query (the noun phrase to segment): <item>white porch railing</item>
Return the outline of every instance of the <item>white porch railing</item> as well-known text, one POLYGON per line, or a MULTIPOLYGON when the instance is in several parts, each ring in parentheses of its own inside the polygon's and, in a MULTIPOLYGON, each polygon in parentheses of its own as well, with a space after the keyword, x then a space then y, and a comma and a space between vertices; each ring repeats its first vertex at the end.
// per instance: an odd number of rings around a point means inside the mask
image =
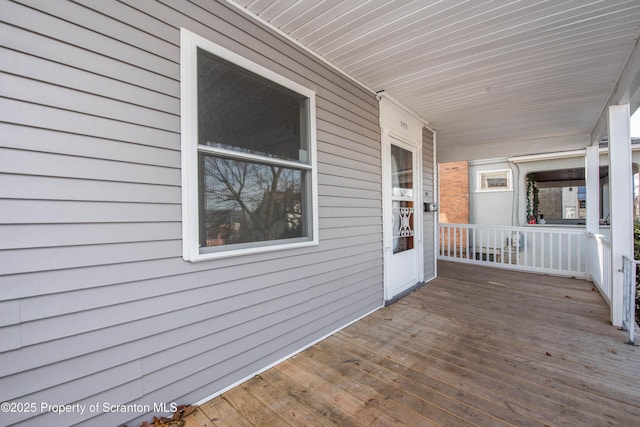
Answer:
POLYGON ((595 235, 588 232, 588 267, 589 273, 593 282, 596 286, 609 306, 611 306, 612 289, 611 254, 611 243, 602 234, 595 235))
POLYGON ((469 224, 441 224, 439 226, 439 259, 470 263, 487 264, 496 267, 582 278, 587 278, 587 253, 586 234, 584 230, 569 229, 550 226, 529 226, 523 227, 493 226, 469 224))

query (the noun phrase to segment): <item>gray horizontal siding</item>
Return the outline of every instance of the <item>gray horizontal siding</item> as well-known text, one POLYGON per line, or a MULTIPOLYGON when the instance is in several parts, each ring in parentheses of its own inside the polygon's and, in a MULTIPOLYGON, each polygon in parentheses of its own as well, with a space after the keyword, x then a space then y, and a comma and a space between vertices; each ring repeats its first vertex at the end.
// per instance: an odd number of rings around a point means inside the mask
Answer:
POLYGON ((369 145, 362 144, 346 139, 343 135, 329 133, 321 129, 318 129, 318 139, 327 145, 327 149, 336 150, 342 149, 347 150, 354 154, 376 158, 380 156, 380 149, 369 145))
POLYGON ((60 131, 23 126, 3 123, 3 131, 0 135, 0 143, 2 147, 13 148, 29 151, 42 152, 53 154, 61 154, 79 157, 118 161, 120 162, 161 166, 172 168, 180 168, 180 152, 177 147, 165 148, 153 147, 146 145, 76 134, 71 134, 60 131))
MULTIPOLYGON (((224 306, 215 311, 217 301, 202 302, 194 301, 189 311, 190 316, 185 316, 183 309, 169 310, 153 317, 147 317, 118 324, 109 330, 104 328, 73 335, 64 340, 47 341, 38 346, 26 347, 22 352, 6 353, 7 365, 0 366, 0 372, 5 375, 13 370, 22 372, 14 377, 17 382, 30 378, 36 381, 43 381, 34 377, 30 371, 39 368, 59 372, 55 375, 66 375, 68 380, 76 375, 76 371, 68 370, 69 365, 90 370, 100 361, 102 367, 115 366, 126 361, 133 355, 140 357, 166 349, 169 341, 171 347, 223 330, 230 324, 242 323, 248 313, 256 309, 252 307, 236 308, 242 301, 242 293, 246 291, 248 282, 227 281, 216 287, 220 300, 225 302, 224 306), (55 363, 50 367, 42 366, 46 362, 55 363)), ((344 286, 342 278, 350 278, 355 282, 380 270, 381 266, 373 261, 363 261, 354 255, 330 264, 337 269, 327 272, 325 263, 313 268, 313 275, 305 279, 306 286, 301 290, 299 285, 295 286, 297 279, 293 278, 289 284, 274 284, 273 277, 266 277, 265 284, 259 289, 251 289, 252 292, 263 292, 275 296, 270 288, 277 286, 282 290, 308 292, 309 299, 324 290, 325 286, 329 290, 344 286)), ((45 307, 46 299, 42 297, 27 307, 31 316, 49 316, 62 312, 71 312, 104 304, 117 304, 135 299, 144 300, 154 290, 161 294, 169 295, 172 291, 168 278, 96 290, 95 295, 106 299, 83 305, 77 301, 63 301, 62 297, 51 300, 63 305, 59 307, 45 307), (128 291, 132 296, 118 295, 117 291, 128 291)), ((189 286, 185 291, 212 281, 209 275, 187 276, 185 281, 189 286)), ((83 299, 81 291, 69 295, 83 299)), ((267 306, 262 306, 261 310, 274 311, 267 306)))
POLYGON ((56 178, 45 178, 23 175, 2 175, 3 184, 7 186, 5 197, 15 199, 57 200, 115 201, 120 202, 157 203, 180 203, 180 188, 157 185, 152 185, 136 183, 108 182, 84 179, 56 178))
POLYGON ((55 176, 69 178, 81 178, 95 180, 104 180, 135 183, 154 184, 169 186, 176 184, 176 179, 180 177, 180 169, 158 166, 145 165, 108 160, 95 159, 30 151, 0 149, 0 166, 5 173, 39 175, 49 177, 55 176), (33 170, 32 164, 39 164, 38 170, 33 170))
MULTIPOLYGON (((380 306, 383 298, 380 142, 376 97, 300 49, 222 2, 148 0, 49 2, 19 0, 2 4, 0 63, 0 188, 0 401, 148 403, 161 402, 193 403, 249 375, 380 306), (317 92, 318 177, 320 242, 318 246, 190 264, 182 260, 181 221, 179 27, 185 27, 317 92)), ((1 422, 29 425, 115 425, 143 419, 140 414, 83 414, 62 419, 54 414, 13 414, 1 422)))
POLYGON ((176 240, 182 238, 181 222, 143 222, 141 223, 125 223, 53 224, 24 224, 0 225, 0 233, 3 237, 0 241, 0 250, 7 249, 18 249, 92 245, 118 243, 143 242, 161 240, 176 240))
POLYGON ((140 261, 140 260, 157 259, 181 256, 181 240, 160 241, 151 242, 119 243, 84 246, 39 248, 4 251, 0 253, 0 264, 4 265, 3 274, 13 274, 61 269, 67 269, 88 266, 140 261))
POLYGON ((58 109, 111 119, 122 122, 139 124, 143 126, 178 133, 180 129, 180 121, 178 116, 171 114, 122 101, 107 98, 102 95, 93 95, 74 89, 70 89, 28 78, 17 77, 3 72, 0 76, 4 83, 0 90, 0 94, 6 98, 17 99, 39 105, 44 105, 58 109))
MULTIPOLYGON (((423 154, 422 162, 423 176, 422 181, 423 193, 427 192, 429 194, 428 201, 437 203, 436 190, 434 183, 435 178, 434 161, 434 136, 432 131, 427 128, 423 128, 423 154)), ((423 250, 424 262, 424 279, 429 280, 435 277, 435 264, 436 260, 433 247, 434 237, 434 228, 437 212, 435 213, 425 213, 423 216, 423 236, 424 246, 423 250)))
MULTIPOLYGON (((71 90, 87 91, 89 88, 91 94, 123 102, 122 106, 129 108, 133 106, 138 106, 150 108, 167 113, 176 114, 179 110, 179 98, 158 92, 91 72, 48 60, 44 61, 39 57, 25 55, 2 47, 0 54, 7 65, 3 68, 6 73, 54 85, 50 90, 62 91, 64 87, 71 90)), ((86 94, 87 99, 92 95, 86 94)))
MULTIPOLYGON (((121 82, 125 83, 179 99, 180 93, 179 87, 173 84, 175 80, 130 64, 124 63, 96 52, 62 41, 41 36, 39 27, 28 22, 24 22, 25 27, 21 28, 6 24, 0 24, 0 30, 5 36, 2 41, 6 47, 38 58, 56 63, 61 63, 73 68, 81 70, 121 82), (37 30, 32 32, 31 28, 37 30)), ((8 16, 3 8, 3 17, 8 16)), ((88 86, 87 91, 96 90, 88 86)))
POLYGON ((5 224, 46 223, 74 223, 117 222, 154 222, 181 221, 181 210, 180 205, 144 203, 69 201, 29 200, 0 199, 0 221, 5 224))
POLYGON ((19 100, 0 98, 0 111, 3 111, 3 119, 9 123, 82 135, 142 144, 163 148, 179 149, 179 145, 176 146, 176 138, 180 138, 178 133, 164 130, 140 126, 135 124, 106 118, 93 116, 73 111, 62 110, 47 106, 35 104, 19 100))
MULTIPOLYGON (((24 297, 98 287, 116 283, 128 284, 148 280, 167 279, 170 287, 175 285, 175 276, 205 272, 210 272, 211 266, 201 263, 187 266, 179 257, 162 260, 154 260, 79 268, 68 270, 48 270, 25 275, 0 275, 0 285, 3 290, 2 299, 24 297)), ((283 269, 295 262, 317 263, 330 262, 350 251, 357 252, 349 240, 341 239, 323 240, 319 248, 308 248, 297 252, 297 257, 306 257, 301 260, 294 258, 288 252, 281 252, 265 260, 258 256, 251 256, 229 259, 222 266, 218 267, 214 278, 208 273, 209 284, 219 284, 234 279, 237 267, 246 269, 248 265, 252 274, 260 276, 272 271, 283 269)), ((362 218, 323 219, 323 222, 329 222, 337 228, 346 227, 356 227, 363 224, 362 218), (333 224, 334 220, 341 224, 333 224)), ((380 218, 376 218, 373 223, 380 222, 380 218)), ((183 283, 182 287, 187 287, 190 283, 183 283)), ((288 274, 298 272, 297 268, 288 274)), ((298 274, 305 275, 304 269, 298 274)), ((353 243, 364 244, 360 241, 353 243)))
POLYGON ((148 45, 139 47, 136 37, 140 37, 142 44, 148 40, 145 33, 125 30, 133 30, 132 25, 127 25, 77 6, 70 2, 61 3, 20 0, 15 4, 9 3, 3 7, 3 19, 20 28, 33 29, 40 35, 72 45, 80 45, 83 49, 100 54, 102 56, 115 59, 122 63, 133 65, 138 68, 179 80, 179 68, 175 67, 179 60, 179 47, 174 46, 174 54, 165 53, 173 59, 168 59, 158 54, 158 49, 171 47, 159 40, 153 52, 145 50, 148 45), (22 4, 30 6, 24 8, 22 4), (61 20, 65 22, 62 26, 61 20))

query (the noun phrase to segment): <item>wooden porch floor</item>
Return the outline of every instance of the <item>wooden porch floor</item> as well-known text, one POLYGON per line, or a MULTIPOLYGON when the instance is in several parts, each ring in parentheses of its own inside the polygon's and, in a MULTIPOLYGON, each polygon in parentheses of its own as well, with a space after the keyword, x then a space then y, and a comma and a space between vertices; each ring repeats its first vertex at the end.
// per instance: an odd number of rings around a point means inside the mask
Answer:
POLYGON ((387 426, 504 426, 640 426, 640 351, 626 344, 625 334, 609 324, 606 304, 588 282, 445 262, 439 262, 439 278, 391 306, 380 310, 288 360, 203 405, 187 419, 187 426, 286 426, 290 425, 387 426))

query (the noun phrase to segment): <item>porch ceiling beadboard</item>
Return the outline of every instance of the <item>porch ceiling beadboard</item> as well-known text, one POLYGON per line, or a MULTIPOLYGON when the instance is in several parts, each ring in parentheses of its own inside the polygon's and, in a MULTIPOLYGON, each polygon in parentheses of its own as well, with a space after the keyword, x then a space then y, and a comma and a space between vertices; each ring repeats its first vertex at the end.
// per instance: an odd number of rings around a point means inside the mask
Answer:
POLYGON ((638 38, 640 26, 640 3, 636 0, 564 1, 461 1, 457 0, 421 1, 352 0, 347 2, 306 0, 236 0, 236 4, 271 24, 372 90, 388 92, 425 119, 438 133, 438 155, 440 161, 452 161, 499 155, 521 154, 583 147, 590 143, 589 137, 614 90, 638 38))

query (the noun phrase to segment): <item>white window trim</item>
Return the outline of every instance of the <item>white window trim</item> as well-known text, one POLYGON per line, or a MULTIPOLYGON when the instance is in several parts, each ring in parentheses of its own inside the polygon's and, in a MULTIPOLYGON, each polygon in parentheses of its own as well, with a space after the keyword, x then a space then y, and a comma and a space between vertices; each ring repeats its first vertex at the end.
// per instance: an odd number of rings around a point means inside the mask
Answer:
POLYGON ((476 171, 476 192, 496 192, 513 191, 513 186, 512 171, 509 169, 501 169, 497 170, 476 171), (482 189, 481 187, 483 174, 488 174, 491 173, 506 173, 507 183, 507 188, 492 188, 482 189))
POLYGON ((180 73, 181 89, 181 143, 183 259, 193 262, 222 258, 318 245, 319 241, 318 218, 316 135, 316 109, 315 92, 270 70, 181 27, 180 33, 181 63, 180 73), (215 252, 201 253, 199 248, 198 149, 197 98, 197 48, 201 48, 284 87, 299 93, 309 99, 309 137, 308 146, 310 161, 307 167, 296 163, 296 168, 311 169, 311 190, 310 201, 312 206, 307 221, 312 221, 309 240, 285 243, 265 242, 264 246, 234 249, 215 252))

